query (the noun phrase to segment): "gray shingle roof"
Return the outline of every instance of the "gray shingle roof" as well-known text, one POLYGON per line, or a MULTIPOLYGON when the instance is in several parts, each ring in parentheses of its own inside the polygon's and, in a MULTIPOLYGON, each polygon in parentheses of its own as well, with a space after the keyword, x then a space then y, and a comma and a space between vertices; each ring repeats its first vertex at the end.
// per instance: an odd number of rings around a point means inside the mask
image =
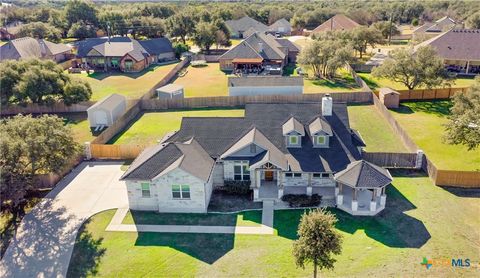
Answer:
POLYGON ((414 47, 415 52, 419 47, 428 45, 432 46, 440 57, 444 59, 455 60, 463 60, 480 61, 480 29, 470 29, 472 30, 464 29, 453 29, 443 34, 419 44, 414 47))
POLYGON ((354 188, 377 188, 385 186, 391 183, 393 180, 388 170, 384 169, 369 162, 362 160, 361 160, 350 163, 345 170, 336 173, 334 177, 336 181, 354 188))
POLYGON ((270 30, 277 29, 280 27, 289 28, 291 28, 291 26, 290 22, 285 19, 286 18, 281 18, 269 26, 269 28, 270 30))
POLYGON ((282 46, 279 42, 277 42, 273 36, 269 34, 267 35, 256 32, 248 37, 243 41, 222 55, 219 59, 249 58, 261 58, 269 60, 284 60, 287 54, 281 50, 282 46))
POLYGON ((231 20, 225 21, 225 23, 228 29, 229 29, 233 32, 243 32, 251 28, 255 29, 257 31, 264 32, 268 30, 268 26, 251 18, 247 16, 246 16, 236 20, 231 20))
POLYGON ((329 123, 323 119, 319 117, 318 117, 312 121, 309 125, 309 130, 311 135, 326 134, 324 135, 332 136, 333 134, 332 128, 331 127, 329 123))
POLYGON ((282 125, 282 134, 285 135, 286 135, 294 131, 301 135, 301 136, 305 136, 305 129, 303 125, 297 120, 293 117, 292 117, 282 125))
POLYGON ((277 38, 276 41, 282 46, 288 48, 289 51, 300 51, 300 47, 293 42, 288 39, 282 38, 277 38))
POLYGON ((303 86, 304 82, 303 78, 299 76, 246 76, 242 77, 228 77, 228 87, 263 87, 268 86, 266 87, 275 86, 303 86))
POLYGON ((168 38, 155 38, 153 39, 138 41, 149 54, 153 55, 157 55, 165 53, 173 52, 174 51, 172 45, 172 44, 168 38))
POLYGON ((71 48, 66 45, 62 44, 57 44, 43 40, 39 40, 29 37, 25 37, 13 40, 5 44, 0 47, 0 60, 4 60, 9 59, 14 60, 23 59, 38 58, 42 58, 49 55, 53 55, 65 52, 69 52, 71 48))
POLYGON ((320 25, 313 30, 312 33, 316 33, 321 32, 336 30, 344 30, 346 31, 351 30, 361 25, 359 24, 348 17, 342 14, 337 14, 320 25))

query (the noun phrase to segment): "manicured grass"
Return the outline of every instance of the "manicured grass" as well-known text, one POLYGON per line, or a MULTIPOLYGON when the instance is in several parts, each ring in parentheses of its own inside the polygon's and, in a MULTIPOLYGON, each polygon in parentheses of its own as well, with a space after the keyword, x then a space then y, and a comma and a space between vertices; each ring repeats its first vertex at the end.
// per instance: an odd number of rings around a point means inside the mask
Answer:
POLYGON ((218 63, 208 63, 207 66, 201 67, 194 67, 190 66, 186 69, 187 73, 182 77, 179 76, 173 83, 183 85, 185 93, 185 97, 197 97, 220 96, 228 96, 228 90, 227 83, 228 75, 221 71, 218 63))
MULTIPOLYGON (((337 76, 331 80, 323 79, 318 79, 314 77, 312 72, 308 70, 308 78, 304 78, 304 94, 315 93, 325 93, 346 92, 350 92, 361 91, 361 89, 356 83, 350 73, 343 69, 342 69, 337 72, 337 76)), ((298 65, 290 65, 284 70, 284 75, 298 76, 298 74, 295 70, 298 65)))
POLYGON ((116 93, 124 95, 130 99, 136 99, 141 97, 166 75, 178 63, 176 63, 166 65, 152 66, 142 72, 136 73, 122 73, 118 72, 106 73, 94 73, 87 75, 86 73, 76 74, 69 74, 73 77, 77 77, 86 80, 90 83, 93 92, 91 100, 99 100, 113 93, 116 93))
MULTIPOLYGON (((400 90, 407 90, 406 86, 400 83, 396 82, 383 78, 376 78, 371 75, 371 73, 358 73, 359 76, 366 82, 369 87, 373 89, 377 89, 383 87, 389 87, 393 89, 400 90)), ((460 87, 469 87, 474 83, 474 79, 472 78, 457 78, 454 84, 451 86, 455 88, 460 87)))
POLYGON ((359 131, 366 144, 365 150, 369 152, 407 152, 406 148, 403 144, 398 136, 393 133, 393 131, 388 123, 376 109, 373 105, 349 105, 348 107, 349 119, 351 127, 359 131))
POLYGON ((58 115, 63 118, 66 125, 72 129, 73 135, 76 141, 82 144, 91 141, 97 137, 93 135, 91 131, 86 113, 65 113, 65 114, 58 115))
POLYGON ((181 123, 182 117, 242 117, 244 114, 244 110, 236 109, 197 109, 195 110, 172 111, 168 112, 152 112, 142 114, 138 120, 136 121, 123 132, 118 135, 111 140, 111 143, 118 144, 129 144, 152 145, 157 143, 157 141, 162 139, 166 133, 179 130, 181 123))
POLYGON ((122 223, 125 224, 150 225, 194 225, 217 226, 261 226, 261 217, 262 213, 259 209, 258 211, 250 211, 238 213, 221 214, 217 213, 198 214, 178 213, 163 213, 139 211, 129 211, 124 219, 122 223))
MULTIPOLYGON (((394 185, 387 188, 387 208, 376 217, 354 217, 332 208, 338 219, 337 228, 343 236, 342 254, 336 257, 335 270, 323 270, 320 276, 367 277, 394 277, 398 276, 419 277, 427 275, 432 277, 459 276, 472 277, 479 269, 435 265, 427 271, 420 263, 423 258, 468 258, 477 265, 480 258, 480 219, 478 215, 480 200, 478 190, 463 190, 449 191, 433 185, 427 176, 394 172, 394 185), (460 197, 465 194, 471 197, 460 197)), ((173 234, 118 232, 104 232, 114 214, 113 210, 98 214, 86 223, 77 240, 68 272, 69 276, 162 276, 166 274, 173 277, 193 276, 216 277, 310 277, 314 268, 308 264, 306 269, 296 268, 292 254, 292 245, 302 210, 283 210, 275 212, 274 224, 277 234, 269 236, 261 235, 189 234, 173 234)))
POLYGON ((461 145, 453 145, 445 143, 443 139, 445 132, 444 124, 448 122, 447 116, 451 105, 451 101, 431 101, 429 102, 403 102, 398 110, 391 110, 391 112, 396 119, 407 132, 419 147, 423 150, 436 166, 437 168, 445 170, 463 170, 467 171, 476 170, 480 170, 480 149, 468 152, 467 148, 461 145))

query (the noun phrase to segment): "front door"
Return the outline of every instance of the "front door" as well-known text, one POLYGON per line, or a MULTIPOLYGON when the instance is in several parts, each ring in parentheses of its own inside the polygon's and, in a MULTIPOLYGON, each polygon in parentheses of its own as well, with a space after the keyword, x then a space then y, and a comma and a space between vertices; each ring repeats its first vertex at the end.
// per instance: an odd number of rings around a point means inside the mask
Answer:
POLYGON ((265 181, 273 181, 273 171, 265 171, 265 181))

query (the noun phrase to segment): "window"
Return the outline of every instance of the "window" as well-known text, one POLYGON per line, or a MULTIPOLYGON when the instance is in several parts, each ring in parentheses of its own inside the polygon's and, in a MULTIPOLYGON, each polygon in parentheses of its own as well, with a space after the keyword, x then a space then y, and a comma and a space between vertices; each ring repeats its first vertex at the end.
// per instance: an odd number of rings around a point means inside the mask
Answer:
POLYGON ((286 172, 288 173, 285 173, 285 177, 292 177, 293 175, 294 174, 290 172, 286 172))
POLYGON ((322 173, 322 178, 329 178, 330 176, 330 174, 328 173, 322 173))
POLYGON ((321 174, 319 173, 313 173, 313 178, 320 178, 321 176, 321 174))
POLYGON ((252 144, 250 146, 250 153, 254 154, 255 152, 256 154, 256 145, 252 144))
POLYGON ((248 161, 234 161, 234 180, 250 180, 250 176, 249 165, 248 161))
POLYGON ((172 185, 172 195, 173 199, 190 199, 190 189, 189 185, 172 185))
POLYGON ((298 136, 289 136, 289 143, 290 145, 294 145, 298 144, 298 136))
POLYGON ((302 176, 302 174, 300 173, 293 173, 293 177, 296 178, 301 178, 302 176))
POLYGON ((326 138, 325 140, 325 136, 317 136, 316 139, 316 144, 321 145, 325 144, 326 138))
POLYGON ((141 183, 142 197, 145 198, 150 198, 151 194, 150 196, 150 184, 148 183, 141 183))

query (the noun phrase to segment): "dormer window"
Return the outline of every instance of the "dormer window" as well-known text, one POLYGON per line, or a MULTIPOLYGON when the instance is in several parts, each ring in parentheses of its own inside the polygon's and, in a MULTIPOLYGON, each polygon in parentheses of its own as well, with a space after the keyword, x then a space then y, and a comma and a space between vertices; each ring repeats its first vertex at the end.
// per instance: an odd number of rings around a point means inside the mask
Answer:
POLYGON ((329 141, 331 136, 332 138, 333 134, 333 133, 332 129, 330 125, 325 119, 318 117, 309 124, 309 128, 313 145, 313 147, 320 148, 328 148, 329 146, 329 141))
POLYGON ((289 145, 298 145, 299 138, 297 137, 300 137, 295 135, 291 135, 287 138, 289 138, 289 145))
POLYGON ((283 134, 286 138, 286 141, 287 147, 301 147, 302 136, 305 136, 305 132, 303 124, 301 124, 298 120, 293 117, 292 117, 283 124, 282 129, 283 134))
POLYGON ((324 136, 316 136, 316 144, 319 145, 324 145, 326 142, 326 137, 324 136))

